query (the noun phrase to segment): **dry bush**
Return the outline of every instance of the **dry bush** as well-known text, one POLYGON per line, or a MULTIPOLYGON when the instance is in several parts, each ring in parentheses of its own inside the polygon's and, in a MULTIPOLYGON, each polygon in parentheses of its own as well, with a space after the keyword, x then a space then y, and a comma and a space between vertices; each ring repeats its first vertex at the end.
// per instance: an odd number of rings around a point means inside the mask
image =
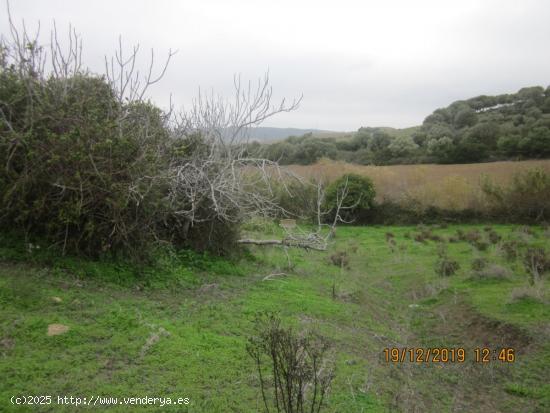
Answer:
POLYGON ((487 235, 489 242, 493 244, 497 244, 502 238, 497 232, 491 229, 492 230, 487 231, 487 235))
POLYGON ((450 276, 454 274, 458 271, 460 267, 459 263, 455 260, 451 259, 448 255, 448 250, 446 244, 441 243, 443 244, 439 244, 437 252, 438 258, 435 264, 435 272, 442 277, 446 277, 450 276))
POLYGON ((550 254, 543 248, 528 248, 523 257, 524 265, 528 273, 529 277, 530 284, 533 285, 541 279, 542 275, 550 271, 550 254))
POLYGON ((336 252, 330 256, 330 262, 334 265, 340 268, 344 268, 349 269, 349 257, 346 251, 338 251, 336 252))
POLYGON ((421 232, 420 234, 416 234, 414 237, 414 240, 421 243, 425 243, 426 242, 426 238, 421 232))
POLYGON ((478 240, 470 243, 478 250, 481 251, 486 251, 489 247, 490 244, 487 242, 483 240, 478 240))
POLYGON ((508 303, 513 303, 524 300, 529 300, 540 301, 540 302, 544 301, 544 297, 541 289, 534 286, 524 286, 522 287, 518 287, 513 289, 510 294, 509 298, 508 303))
POLYGON ((511 275, 511 271, 507 268, 497 264, 491 264, 475 272, 472 278, 479 280, 504 280, 508 279, 511 275))
POLYGON ((476 271, 480 271, 486 268, 488 264, 489 263, 487 259, 482 257, 477 257, 479 258, 476 258, 472 261, 471 266, 472 270, 476 271))
POLYGON ((247 351, 254 361, 258 373, 260 384, 260 389, 266 413, 271 411, 291 413, 321 412, 334 375, 332 366, 328 359, 328 352, 330 347, 326 339, 313 332, 308 332, 300 336, 291 328, 284 328, 279 317, 271 313, 257 315, 255 322, 256 335, 248 339, 247 351))
POLYGON ((474 243, 481 241, 482 235, 479 230, 475 229, 467 232, 464 236, 464 240, 468 242, 473 244, 474 243))
POLYGON ((502 250, 507 261, 512 261, 516 260, 519 254, 519 252, 520 244, 515 240, 507 240, 509 241, 505 241, 500 244, 500 249, 502 250))

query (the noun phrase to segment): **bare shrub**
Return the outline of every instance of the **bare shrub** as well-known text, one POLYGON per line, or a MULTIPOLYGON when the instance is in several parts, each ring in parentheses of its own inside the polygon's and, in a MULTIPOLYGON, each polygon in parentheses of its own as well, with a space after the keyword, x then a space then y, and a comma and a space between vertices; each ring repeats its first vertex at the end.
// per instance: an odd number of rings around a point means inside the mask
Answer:
POLYGON ((512 261, 516 260, 519 254, 519 244, 517 241, 513 240, 508 240, 510 241, 501 242, 500 247, 503 252, 505 257, 507 261, 512 261))
POLYGON ((418 242, 425 243, 427 239, 428 240, 436 241, 437 242, 441 242, 445 240, 440 236, 436 234, 434 234, 430 228, 424 225, 418 225, 416 230, 420 231, 414 237, 414 239, 418 242))
POLYGON ((472 244, 477 242, 481 240, 482 236, 479 230, 470 230, 472 231, 468 231, 464 236, 464 240, 472 244))
POLYGON ((475 272, 473 278, 480 280, 504 280, 508 279, 511 275, 511 271, 507 268, 496 264, 491 264, 480 270, 475 272))
POLYGON ((518 227, 516 230, 517 233, 521 233, 526 234, 532 236, 536 236, 536 232, 530 227, 526 225, 525 225, 518 227))
POLYGON ((477 240, 470 243, 474 246, 474 247, 480 251, 486 251, 488 248, 490 244, 487 242, 483 240, 477 240))
POLYGON ((537 301, 543 301, 543 298, 541 294, 541 290, 535 287, 531 286, 524 286, 515 288, 511 291, 508 303, 513 303, 524 300, 529 300, 529 299, 537 301))
POLYGON ((491 244, 497 244, 502 238, 496 231, 492 230, 491 230, 487 232, 488 239, 491 244))
POLYGON ((328 342, 316 333, 310 332, 300 336, 291 328, 284 328, 279 317, 271 313, 257 315, 255 322, 256 335, 248 339, 247 351, 256 365, 260 383, 260 389, 266 413, 272 411, 290 413, 321 412, 334 375, 332 366, 327 357, 329 348, 328 342))
POLYGON ((349 256, 346 251, 338 251, 336 252, 330 256, 330 260, 332 264, 340 268, 349 268, 349 256))
POLYGON ((471 267, 474 271, 480 271, 486 268, 488 264, 488 260, 487 259, 482 257, 477 257, 479 258, 475 258, 472 262, 471 267))
POLYGON ((422 234, 417 234, 414 236, 414 240, 421 243, 425 243, 426 241, 426 239, 424 235, 422 234))
POLYGON ((550 271, 550 256, 544 248, 528 248, 523 257, 524 265, 528 273, 529 277, 530 284, 533 285, 540 280, 543 274, 550 271))
POLYGON ((450 276, 454 274, 459 270, 460 266, 457 261, 452 259, 448 256, 448 252, 446 244, 441 243, 443 244, 439 244, 437 253, 438 259, 435 264, 435 272, 442 277, 446 277, 450 276))

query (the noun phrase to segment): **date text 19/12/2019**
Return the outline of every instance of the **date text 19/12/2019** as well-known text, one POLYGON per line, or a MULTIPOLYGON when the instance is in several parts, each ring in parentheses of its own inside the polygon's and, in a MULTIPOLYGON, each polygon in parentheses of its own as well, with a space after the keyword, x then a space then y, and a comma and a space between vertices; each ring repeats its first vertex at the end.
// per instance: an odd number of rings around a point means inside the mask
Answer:
POLYGON ((469 361, 480 363, 498 362, 505 363, 514 363, 516 359, 516 352, 514 348, 506 347, 496 348, 480 347, 469 350, 459 347, 455 348, 437 347, 430 348, 416 347, 406 348, 408 347, 399 348, 396 347, 392 348, 383 348, 384 360, 389 363, 402 363, 406 362, 417 363, 463 363, 469 361))

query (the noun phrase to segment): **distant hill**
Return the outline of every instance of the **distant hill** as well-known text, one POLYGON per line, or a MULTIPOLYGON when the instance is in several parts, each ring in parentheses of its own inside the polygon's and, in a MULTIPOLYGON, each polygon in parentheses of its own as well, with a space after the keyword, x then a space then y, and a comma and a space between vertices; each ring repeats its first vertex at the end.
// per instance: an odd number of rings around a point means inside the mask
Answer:
POLYGON ((315 129, 286 128, 268 127, 257 127, 250 130, 250 139, 251 141, 255 140, 264 143, 272 141, 281 140, 285 139, 291 136, 301 136, 311 132, 314 136, 324 137, 336 137, 340 135, 352 134, 347 132, 338 132, 315 129))
POLYGON ((371 129, 376 130, 382 131, 393 137, 408 136, 410 136, 421 129, 421 125, 417 125, 419 126, 415 126, 404 128, 382 127, 376 127, 371 129))

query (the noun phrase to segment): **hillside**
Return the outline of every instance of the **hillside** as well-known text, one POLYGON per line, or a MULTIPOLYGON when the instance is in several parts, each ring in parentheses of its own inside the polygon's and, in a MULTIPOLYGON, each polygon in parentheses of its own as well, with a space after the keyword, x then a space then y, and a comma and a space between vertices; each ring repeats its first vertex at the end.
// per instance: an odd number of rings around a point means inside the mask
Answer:
POLYGON ((252 141, 267 142, 285 139, 291 136, 299 136, 311 133, 316 136, 322 137, 335 136, 348 134, 345 132, 338 132, 315 129, 286 128, 268 127, 255 127, 250 130, 250 140, 252 141))

